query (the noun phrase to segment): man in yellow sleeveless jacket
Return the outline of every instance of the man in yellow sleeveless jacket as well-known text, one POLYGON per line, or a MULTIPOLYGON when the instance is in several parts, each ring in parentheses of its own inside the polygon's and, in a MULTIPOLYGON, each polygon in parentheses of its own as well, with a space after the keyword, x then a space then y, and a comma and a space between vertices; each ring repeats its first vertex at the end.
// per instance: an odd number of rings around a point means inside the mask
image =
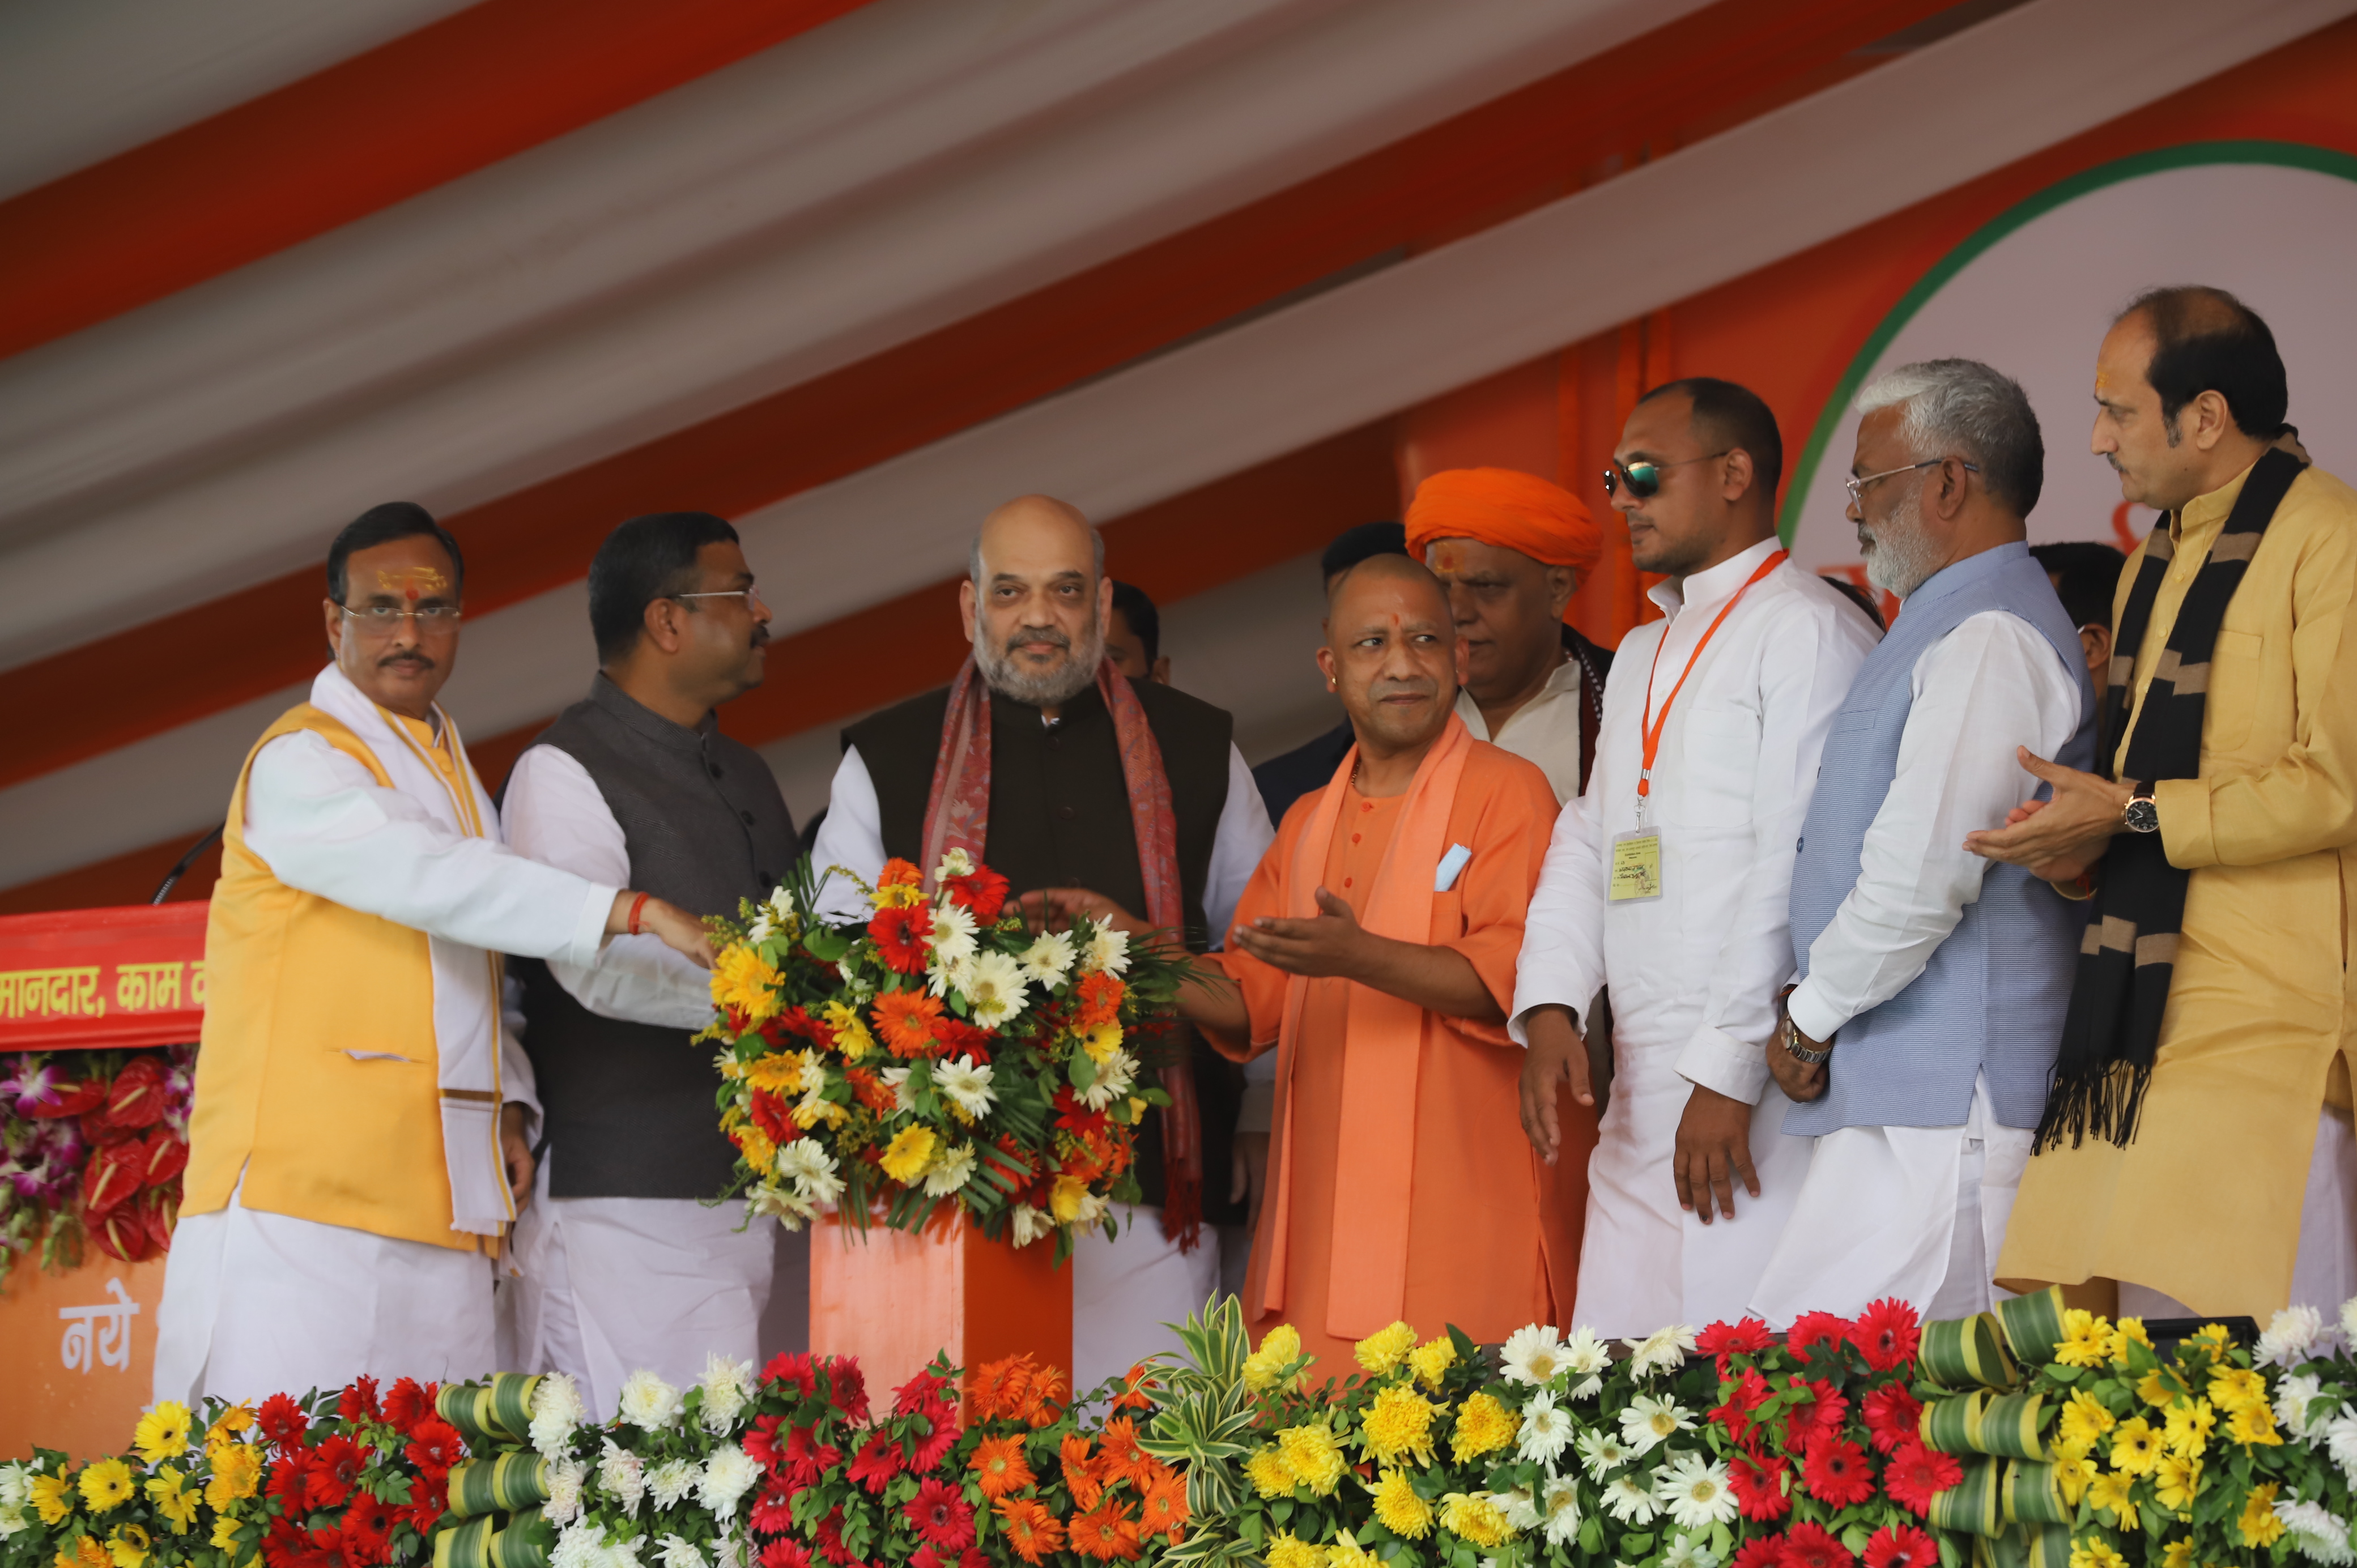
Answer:
POLYGON ((199 1059, 184 1201, 159 1311, 155 1397, 193 1402, 208 1393, 236 1400, 342 1384, 358 1374, 449 1380, 494 1369, 493 1259, 533 1181, 533 1081, 502 1002, 502 952, 587 961, 611 933, 648 930, 707 964, 710 952, 697 922, 669 905, 540 865, 511 853, 454 725, 434 700, 455 663, 464 572, 457 543, 418 506, 395 502, 366 512, 339 534, 328 555, 326 629, 333 658, 302 703, 271 725, 247 758, 231 798, 207 940, 209 1004, 199 1059))

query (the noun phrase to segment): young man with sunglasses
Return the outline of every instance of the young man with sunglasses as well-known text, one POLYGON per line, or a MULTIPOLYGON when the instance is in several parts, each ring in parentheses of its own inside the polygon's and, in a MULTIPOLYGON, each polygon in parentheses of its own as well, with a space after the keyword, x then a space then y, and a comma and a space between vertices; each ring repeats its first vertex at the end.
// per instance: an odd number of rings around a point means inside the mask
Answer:
MULTIPOLYGON (((625 1377, 644 1367, 683 1388, 701 1374, 707 1351, 753 1360, 780 1249, 778 1227, 764 1219, 744 1227, 734 1206, 706 1207, 728 1186, 736 1153, 715 1122, 712 1054, 688 1042, 713 1016, 705 974, 643 937, 622 937, 585 964, 564 957, 516 961, 548 1133, 539 1200, 518 1228, 517 1347, 529 1366, 575 1375, 592 1411, 613 1409, 625 1377)), ((700 917, 737 913, 740 899, 762 900, 791 870, 800 851, 795 827, 769 767, 755 750, 719 733, 715 709, 762 682, 769 617, 733 527, 715 515, 684 511, 637 517, 613 530, 591 564, 587 588, 600 665, 586 698, 561 714, 519 758, 504 794, 511 840, 522 852, 583 875, 651 889, 700 917)), ((793 1290, 806 1278, 806 1237, 784 1242, 793 1290)))
POLYGON ((1604 484, 1629 529, 1636 565, 1668 577, 1649 595, 1665 616, 1630 633, 1616 654, 1590 784, 1561 814, 1529 915, 1510 1031, 1529 1047, 1522 1079, 1522 1121, 1534 1147, 1551 1164, 1566 1149, 1565 1087, 1581 1108, 1594 1104, 1585 1039, 1598 991, 1610 987, 1614 1080, 1591 1160, 1577 1294, 1581 1320, 1609 1335, 1640 1335, 1663 1323, 1733 1318, 1746 1307, 1807 1166, 1808 1144, 1778 1132, 1788 1102, 1772 1083, 1763 1050, 1774 1023, 1772 996, 1792 969, 1786 911, 1799 828, 1816 781, 1818 755, 1853 675, 1876 641, 1876 629, 1848 599, 1786 558, 1774 531, 1782 446, 1772 413, 1753 392, 1724 381, 1698 377, 1657 388, 1632 409, 1604 484))
POLYGON ((711 949, 693 918, 620 877, 580 877, 513 854, 452 721, 435 700, 456 663, 465 571, 457 543, 421 507, 397 502, 371 510, 339 533, 328 554, 325 628, 333 660, 254 746, 232 791, 207 934, 207 1004, 181 1210, 159 1307, 155 1396, 195 1406, 209 1393, 237 1401, 369 1376, 463 1380, 498 1368, 492 1259, 533 1186, 533 1076, 503 1007, 501 951, 591 962, 608 938, 636 929, 707 964, 711 949))

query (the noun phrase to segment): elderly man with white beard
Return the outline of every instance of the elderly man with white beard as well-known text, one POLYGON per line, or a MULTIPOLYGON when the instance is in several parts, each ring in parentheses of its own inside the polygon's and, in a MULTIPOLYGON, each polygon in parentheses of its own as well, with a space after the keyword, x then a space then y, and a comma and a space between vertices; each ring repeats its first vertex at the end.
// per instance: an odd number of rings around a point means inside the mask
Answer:
MULTIPOLYGON (((914 862, 931 877, 945 851, 962 848, 1007 878, 1011 896, 1050 887, 1092 887, 1204 951, 1226 928, 1274 831, 1225 713, 1168 685, 1122 677, 1105 654, 1111 593, 1101 538, 1075 508, 1032 495, 994 510, 976 535, 960 608, 974 651, 952 682, 869 716, 844 731, 845 751, 813 856, 820 872, 837 865, 872 881, 888 856, 914 862)), ((1216 1115, 1201 1102, 1216 1069, 1190 1035, 1190 1057, 1160 1071, 1173 1104, 1148 1114, 1138 1140, 1136 1172, 1145 1203, 1121 1213, 1117 1240, 1092 1232, 1074 1251, 1073 1385, 1086 1388, 1177 1342, 1161 1325, 1183 1321, 1213 1294, 1219 1274, 1216 1243, 1200 1235, 1203 1173, 1226 1180, 1233 1106, 1216 1115)))
POLYGON ((2083 912, 2020 866, 1993 865, 1964 849, 1965 834, 2007 813, 2043 786, 2014 764, 2017 746, 2084 768, 2093 757, 2094 703, 2078 633, 2025 542, 2025 521, 2042 488, 2043 446, 2036 418, 2018 383, 1974 360, 1944 360, 1900 367, 1865 388, 1849 494, 1870 581, 1904 600, 1903 611, 1858 671, 1826 742, 1792 876, 1790 927, 1798 970, 1768 1060, 1793 1106, 1783 1131, 1817 1139, 1802 1192, 1753 1297, 1754 1309, 1779 1327, 1810 1308, 1850 1315, 1889 1297, 1933 1317, 1963 1317, 1992 1305, 1994 1267, 2041 1112, 2072 979, 2083 912))

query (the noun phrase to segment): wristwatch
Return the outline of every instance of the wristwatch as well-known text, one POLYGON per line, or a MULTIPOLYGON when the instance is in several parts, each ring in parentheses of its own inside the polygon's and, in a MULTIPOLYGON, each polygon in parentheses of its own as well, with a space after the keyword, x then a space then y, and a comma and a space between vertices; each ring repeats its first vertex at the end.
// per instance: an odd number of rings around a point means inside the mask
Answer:
POLYGON ((2144 833, 2156 832, 2159 826, 2156 803, 2152 796, 2147 792, 2135 795, 2124 806, 2121 815, 2121 825, 2128 831, 2144 833))
POLYGON ((1804 1064, 1813 1066, 1821 1065, 1830 1058, 1834 1047, 1830 1043, 1821 1049, 1811 1049, 1800 1044, 1802 1036, 1790 1016, 1786 1000, 1798 988, 1797 983, 1785 985, 1777 997, 1778 1010, 1781 1019, 1781 1043, 1789 1053, 1804 1064))

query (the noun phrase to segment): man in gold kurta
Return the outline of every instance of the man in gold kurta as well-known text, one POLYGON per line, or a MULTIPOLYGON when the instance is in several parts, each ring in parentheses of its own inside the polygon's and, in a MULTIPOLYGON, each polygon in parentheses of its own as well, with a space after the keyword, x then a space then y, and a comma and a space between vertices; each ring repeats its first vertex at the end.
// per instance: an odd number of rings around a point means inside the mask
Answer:
MULTIPOLYGON (((2290 458, 2268 456, 2287 413, 2286 381, 2271 334, 2255 315, 2220 290, 2174 288, 2140 297, 2115 324, 2099 352, 2093 448, 2120 472, 2124 497, 2168 514, 2124 571, 2114 612, 2119 644, 2111 681, 2130 682, 2125 722, 2105 728, 2112 779, 2025 757, 2025 766, 2054 785, 2052 803, 2023 809, 2001 830, 1969 835, 1968 848, 2032 867, 2071 896, 2088 897, 2117 833, 2157 832, 2169 865, 2189 874, 2150 1074, 2107 1137, 2068 1113, 2070 1035, 2039 1153, 2030 1162, 1996 1273, 2000 1284, 2087 1286, 2094 1306, 2118 1281, 2117 1311, 2136 1316, 2268 1316, 2294 1301, 2331 1310, 2357 1290, 2357 1141, 2352 1137, 2347 1053, 2354 1036, 2347 938, 2357 882, 2357 640, 2342 635, 2357 575, 2357 490, 2318 468, 2298 470, 2258 533, 2227 524, 2247 485, 2280 482, 2290 458), (2158 677, 2179 696, 2205 689, 2196 773, 2136 782, 2128 757, 2158 677), (2240 555, 2248 563, 2223 611, 2205 672, 2169 649, 2206 564, 2240 555), (2139 573, 2152 571, 2146 633, 2130 643, 2139 573)), ((2083 953, 2121 945, 2115 922, 2092 927, 2083 953)), ((2114 1058, 2112 1093, 2138 1081, 2132 1058, 2114 1058)))

